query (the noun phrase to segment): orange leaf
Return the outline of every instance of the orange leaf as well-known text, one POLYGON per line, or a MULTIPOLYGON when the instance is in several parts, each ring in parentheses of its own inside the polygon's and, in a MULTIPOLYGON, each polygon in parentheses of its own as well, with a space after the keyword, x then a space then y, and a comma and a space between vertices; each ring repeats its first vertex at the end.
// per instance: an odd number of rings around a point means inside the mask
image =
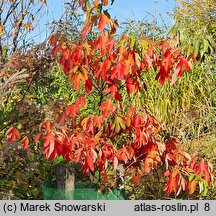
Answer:
POLYGON ((89 120, 89 117, 84 118, 81 122, 81 125, 84 131, 88 130, 87 129, 88 124, 89 120))
POLYGON ((190 193, 190 195, 194 193, 196 188, 196 182, 194 178, 192 181, 188 183, 189 195, 190 193))
POLYGON ((102 125, 104 121, 102 117, 103 116, 96 116, 96 114, 93 118, 93 125, 99 127, 97 128, 101 128, 102 125))
POLYGON ((81 86, 81 82, 85 82, 86 80, 84 76, 80 73, 79 73, 77 74, 76 74, 72 77, 71 82, 73 84, 74 84, 76 89, 79 90, 80 90, 81 86))
POLYGON ((153 159, 149 157, 147 157, 144 162, 144 169, 146 174, 149 174, 153 166, 153 159))
POLYGON ((100 14, 100 16, 98 28, 99 31, 103 31, 105 23, 107 25, 109 25, 110 21, 110 19, 104 14, 100 14))
POLYGON ((45 120, 44 125, 45 123, 45 130, 48 131, 51 129, 51 125, 49 120, 45 120))
POLYGON ((116 108, 113 104, 111 100, 108 100, 103 103, 101 105, 99 109, 103 111, 103 113, 102 113, 104 116, 108 116, 115 111, 116 108))
POLYGON ((26 135, 23 139, 24 149, 27 149, 29 144, 29 140, 27 136, 26 135))
POLYGON ((41 133, 37 134, 34 138, 34 142, 37 144, 42 134, 43 133, 41 133))
POLYGON ((95 0, 94 2, 94 6, 98 6, 99 2, 99 0, 95 0))

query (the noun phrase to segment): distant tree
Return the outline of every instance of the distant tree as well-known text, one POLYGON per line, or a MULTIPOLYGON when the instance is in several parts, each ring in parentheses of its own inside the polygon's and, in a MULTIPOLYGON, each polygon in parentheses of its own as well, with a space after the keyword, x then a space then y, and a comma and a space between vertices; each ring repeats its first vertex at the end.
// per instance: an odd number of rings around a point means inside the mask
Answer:
POLYGON ((44 7, 46 4, 46 0, 36 0, 38 1, 32 0, 1 0, 0 3, 0 66, 6 62, 8 55, 16 51, 19 46, 25 46, 27 42, 28 34, 35 29, 38 21, 39 15, 41 15, 44 7))
POLYGON ((174 32, 178 39, 179 44, 182 50, 184 49, 188 56, 192 55, 191 56, 196 58, 196 60, 203 60, 205 55, 213 55, 215 52, 216 30, 216 4, 215 0, 196 0, 187 1, 177 0, 180 5, 175 9, 174 16, 176 23, 173 29, 172 33, 174 32))

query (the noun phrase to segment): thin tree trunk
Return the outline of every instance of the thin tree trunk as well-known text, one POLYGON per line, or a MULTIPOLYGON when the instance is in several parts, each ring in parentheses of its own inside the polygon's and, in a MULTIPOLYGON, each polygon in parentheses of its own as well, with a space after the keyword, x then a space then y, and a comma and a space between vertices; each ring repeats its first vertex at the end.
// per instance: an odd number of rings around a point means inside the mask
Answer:
POLYGON ((74 187, 75 179, 75 170, 71 165, 57 164, 56 167, 56 178, 57 188, 65 191, 65 199, 69 200, 73 200, 74 198, 74 193, 75 185, 74 187))

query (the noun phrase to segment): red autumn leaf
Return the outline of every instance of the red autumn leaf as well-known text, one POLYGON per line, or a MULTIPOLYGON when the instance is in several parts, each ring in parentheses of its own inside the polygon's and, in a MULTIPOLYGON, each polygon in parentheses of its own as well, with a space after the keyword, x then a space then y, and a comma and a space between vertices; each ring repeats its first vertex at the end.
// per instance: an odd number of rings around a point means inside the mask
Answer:
POLYGON ((98 38, 98 39, 95 44, 95 49, 96 49, 100 48, 101 50, 101 54, 104 55, 106 51, 106 47, 107 37, 103 36, 105 35, 100 35, 98 38))
POLYGON ((62 50, 62 55, 65 60, 68 60, 70 56, 70 52, 69 49, 66 48, 62 50))
POLYGON ((73 104, 71 105, 69 105, 66 109, 66 115, 71 115, 73 119, 77 117, 75 116, 80 113, 80 110, 77 105, 73 104))
POLYGON ((104 6, 107 6, 108 4, 108 0, 102 0, 104 6))
POLYGON ((79 66, 80 65, 82 60, 83 50, 79 49, 81 48, 77 48, 71 53, 70 60, 75 64, 73 65, 78 65, 79 66))
POLYGON ((172 68, 172 59, 171 61, 172 56, 171 52, 168 50, 164 53, 163 58, 163 59, 162 63, 164 67, 166 74, 169 74, 172 68))
POLYGON ((106 100, 108 101, 103 102, 100 107, 99 109, 103 111, 103 113, 102 111, 103 116, 108 116, 116 110, 116 108, 113 104, 111 100, 106 100))
POLYGON ((116 40, 115 38, 109 38, 106 44, 107 46, 108 55, 109 55, 113 54, 116 40))
POLYGON ((56 46, 57 36, 56 34, 55 34, 51 36, 50 39, 50 45, 54 47, 56 46))
POLYGON ((126 155, 125 152, 120 152, 118 155, 118 159, 124 162, 125 163, 127 163, 127 159, 128 160, 126 155))
POLYGON ((110 21, 110 19, 104 14, 100 14, 99 22, 98 29, 100 31, 102 31, 104 28, 105 23, 107 25, 109 25, 110 21))
POLYGON ((188 62, 185 58, 181 57, 177 66, 176 67, 176 68, 180 68, 180 70, 178 74, 178 77, 181 77, 185 69, 188 73, 190 71, 190 67, 188 62))
POLYGON ((109 87, 109 88, 104 90, 103 92, 106 93, 111 93, 109 94, 113 97, 115 97, 115 95, 117 91, 118 90, 116 86, 112 85, 114 86, 109 87))
POLYGON ((88 78, 85 83, 85 89, 87 94, 91 92, 93 85, 91 78, 88 78))
POLYGON ((136 133, 135 139, 136 145, 133 145, 135 146, 133 147, 138 149, 142 147, 142 146, 147 144, 148 138, 148 137, 146 133, 141 131, 138 129, 136 129, 135 135, 136 133))
POLYGON ((175 137, 169 137, 169 139, 165 141, 166 150, 167 152, 171 152, 177 148, 177 144, 179 143, 179 139, 178 141, 175 137))
POLYGON ((162 64, 160 67, 160 69, 158 73, 155 78, 155 80, 158 80, 159 78, 159 81, 163 86, 165 82, 166 77, 168 81, 169 79, 170 81, 170 77, 168 73, 167 75, 167 72, 162 64))
POLYGON ((16 128, 12 127, 8 129, 6 133, 7 137, 9 138, 9 142, 13 142, 17 140, 18 138, 19 140, 21 136, 19 132, 16 128))
MULTIPOLYGON (((70 71, 71 67, 70 69, 71 65, 70 60, 67 59, 66 61, 64 58, 64 63, 61 65, 63 65, 64 73, 66 74, 70 71)), ((62 57, 63 59, 63 56, 62 57)))
POLYGON ((167 193, 168 197, 173 191, 176 195, 178 184, 178 176, 173 177, 172 174, 169 178, 169 180, 167 184, 163 187, 163 191, 166 191, 167 189, 167 193))
POLYGON ((43 133, 41 133, 37 134, 34 138, 34 142, 37 144, 42 134, 43 133))
POLYGON ((94 164, 92 158, 88 155, 86 155, 85 160, 85 161, 88 165, 91 171, 94 171, 95 167, 94 169, 94 164))
POLYGON ((100 129, 104 121, 102 117, 103 116, 94 116, 93 119, 93 125, 98 127, 100 129))
POLYGON ((138 81, 132 78, 129 78, 126 83, 126 85, 127 93, 130 94, 133 92, 137 93, 138 92, 140 91, 140 86, 138 81))
POLYGON ((105 61, 100 64, 99 68, 96 73, 97 79, 99 76, 104 80, 102 81, 106 81, 107 80, 108 72, 111 66, 111 62, 110 59, 106 59, 105 61))
POLYGON ((86 96, 82 95, 76 100, 75 105, 79 107, 79 108, 83 108, 84 107, 86 103, 85 97, 86 96))
POLYGON ((141 125, 142 125, 144 121, 142 117, 138 114, 137 114, 131 118, 131 125, 135 127, 135 128, 139 128, 140 126, 141 125))
POLYGON ((87 23, 82 30, 81 36, 82 34, 82 39, 86 39, 85 38, 87 34, 91 28, 92 27, 92 23, 87 23))
POLYGON ((43 136, 44 140, 44 152, 46 155, 46 156, 48 160, 55 149, 54 146, 55 148, 55 140, 56 138, 54 134, 50 132, 48 133, 47 134, 43 136))
POLYGON ((173 72, 171 84, 172 85, 176 82, 178 78, 182 76, 185 69, 188 73, 190 71, 190 67, 186 59, 182 57, 181 57, 179 61, 179 62, 174 69, 174 74, 173 72))
POLYGON ((126 115, 130 116, 136 113, 137 107, 133 107, 128 110, 128 114, 126 115))
POLYGON ((104 93, 110 93, 111 97, 115 98, 116 100, 121 101, 122 97, 121 94, 119 94, 117 87, 113 85, 114 86, 109 87, 109 88, 104 90, 104 93))
MULTIPOLYGON (((90 121, 88 123, 88 128, 87 132, 89 133, 91 133, 89 132, 94 133, 94 128, 93 123, 94 122, 90 121)), ((85 140, 85 144, 86 144, 91 140, 87 140, 86 142, 85 140)))
POLYGON ((127 163, 128 159, 128 151, 126 147, 122 147, 124 148, 119 149, 116 154, 116 155, 118 159, 119 160, 125 162, 123 163, 127 163))
POLYGON ((23 139, 24 150, 25 149, 27 149, 29 144, 29 139, 26 135, 23 139))
POLYGON ((197 168, 196 173, 201 175, 202 177, 202 179, 203 177, 208 184, 210 181, 210 174, 209 170, 207 166, 204 162, 205 161, 200 161, 200 163, 199 163, 197 168))
POLYGON ((111 77, 109 78, 113 79, 118 78, 116 79, 124 80, 125 76, 125 65, 123 65, 123 64, 119 62, 119 63, 116 64, 111 71, 111 75, 110 73, 111 77))
POLYGON ((83 150, 83 148, 80 148, 76 150, 75 154, 75 158, 76 158, 75 162, 78 163, 81 161, 81 157, 83 150))

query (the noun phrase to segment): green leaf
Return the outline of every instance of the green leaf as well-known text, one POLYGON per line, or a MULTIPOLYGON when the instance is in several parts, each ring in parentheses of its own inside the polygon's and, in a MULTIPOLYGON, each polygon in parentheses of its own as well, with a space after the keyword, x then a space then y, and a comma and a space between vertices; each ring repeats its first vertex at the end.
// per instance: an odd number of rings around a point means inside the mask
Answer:
POLYGON ((194 45, 194 56, 197 57, 199 52, 200 45, 199 40, 196 40, 195 44, 194 45))
POLYGON ((121 129, 125 129, 126 127, 126 126, 122 118, 118 116, 116 116, 113 123, 111 127, 111 129, 114 129, 116 133, 119 133, 121 129))
POLYGON ((190 45, 187 52, 187 56, 189 56, 193 51, 192 45, 191 47, 190 45))
POLYGON ((202 180, 203 186, 203 190, 202 195, 205 196, 207 195, 208 189, 208 184, 204 179, 202 180))
POLYGON ((134 36, 132 35, 130 35, 130 48, 133 48, 135 44, 136 41, 134 36))
POLYGON ((185 36, 183 32, 181 31, 179 31, 179 38, 181 43, 185 40, 185 36))
POLYGON ((195 179, 194 177, 195 181, 197 181, 201 178, 200 177, 199 175, 195 175, 195 179))
POLYGON ((190 182, 194 179, 195 175, 196 174, 190 174, 189 178, 189 182, 190 182))
POLYGON ((206 36, 206 38, 209 42, 209 44, 213 47, 215 47, 215 43, 214 39, 210 36, 208 36, 210 35, 206 36))
POLYGON ((203 39, 203 53, 206 53, 207 52, 210 45, 208 40, 207 39, 203 39))

